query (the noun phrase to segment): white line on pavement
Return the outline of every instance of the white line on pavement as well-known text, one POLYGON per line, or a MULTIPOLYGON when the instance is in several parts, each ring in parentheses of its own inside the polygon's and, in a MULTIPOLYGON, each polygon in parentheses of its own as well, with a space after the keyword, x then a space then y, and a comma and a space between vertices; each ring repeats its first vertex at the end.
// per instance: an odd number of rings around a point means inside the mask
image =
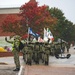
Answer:
POLYGON ((22 75, 21 74, 23 67, 22 65, 18 74, 18 75, 22 75))

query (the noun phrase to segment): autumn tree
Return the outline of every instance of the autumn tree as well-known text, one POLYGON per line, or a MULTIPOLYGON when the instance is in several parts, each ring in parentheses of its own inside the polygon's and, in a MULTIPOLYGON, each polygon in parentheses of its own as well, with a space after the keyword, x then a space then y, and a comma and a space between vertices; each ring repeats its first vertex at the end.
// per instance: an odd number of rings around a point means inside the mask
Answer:
POLYGON ((53 18, 50 14, 48 8, 49 7, 45 5, 43 6, 38 6, 38 3, 37 2, 33 3, 34 2, 27 2, 29 3, 25 3, 22 7, 21 5, 20 11, 21 9, 20 16, 22 16, 22 20, 21 23, 24 27, 26 30, 27 27, 31 27, 34 31, 35 32, 39 32, 37 31, 41 32, 42 31, 43 32, 44 27, 50 27, 51 25, 56 23, 56 18, 53 18))
POLYGON ((13 14, 9 15, 8 15, 3 22, 3 25, 1 27, 4 33, 5 32, 11 32, 11 33, 20 35, 20 30, 22 33, 22 28, 21 30, 22 26, 20 24, 20 17, 18 17, 18 13, 16 16, 16 14, 12 15, 13 14))
POLYGON ((54 24, 55 24, 57 19, 56 18, 51 16, 48 9, 48 6, 44 5, 42 6, 38 6, 38 2, 30 2, 26 3, 20 7, 20 10, 19 15, 16 15, 20 18, 18 19, 14 16, 8 16, 4 21, 2 27, 3 31, 8 32, 14 32, 15 34, 24 35, 27 31, 29 26, 30 27, 32 28, 34 32, 39 32, 37 33, 43 34, 43 31, 44 27, 49 27, 54 24))

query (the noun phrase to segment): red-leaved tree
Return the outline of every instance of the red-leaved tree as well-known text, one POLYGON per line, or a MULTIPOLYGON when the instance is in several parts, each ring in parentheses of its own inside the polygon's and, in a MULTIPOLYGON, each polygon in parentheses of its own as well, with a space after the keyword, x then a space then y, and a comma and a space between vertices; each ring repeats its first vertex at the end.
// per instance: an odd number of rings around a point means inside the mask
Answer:
POLYGON ((39 32, 37 33, 43 34, 43 31, 44 27, 48 28, 46 27, 50 28, 51 25, 55 24, 57 19, 52 17, 49 12, 48 8, 49 7, 45 5, 41 6, 38 6, 38 3, 36 2, 30 2, 26 3, 20 7, 20 11, 19 15, 16 16, 20 18, 18 20, 15 15, 13 16, 8 16, 4 21, 2 27, 3 31, 8 32, 14 32, 16 34, 21 35, 25 35, 23 34, 27 33, 28 29, 28 27, 31 27, 32 28, 34 32, 39 32))

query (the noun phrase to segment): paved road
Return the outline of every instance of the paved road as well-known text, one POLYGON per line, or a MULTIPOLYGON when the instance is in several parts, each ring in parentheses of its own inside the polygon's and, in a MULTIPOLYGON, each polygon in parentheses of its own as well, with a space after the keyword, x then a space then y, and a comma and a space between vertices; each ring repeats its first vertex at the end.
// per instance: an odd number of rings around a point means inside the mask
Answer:
MULTIPOLYGON (((49 61, 49 65, 48 66, 42 65, 37 65, 33 64, 32 66, 25 65, 24 61, 23 60, 22 55, 20 58, 21 66, 23 66, 22 71, 20 72, 13 72, 13 70, 15 67, 13 60, 13 57, 0 57, 0 75, 59 75, 59 74, 63 75, 61 74, 66 75, 75 75, 75 52, 74 47, 71 47, 70 50, 71 57, 68 59, 57 59, 54 57, 50 56, 49 61)), ((65 56, 67 53, 68 52, 65 52, 65 56)))
POLYGON ((2 65, 0 65, 0 75, 18 75, 18 72, 13 72, 14 66, 2 65))
MULTIPOLYGON (((56 59, 55 57, 51 57, 50 55, 49 61, 49 65, 48 66, 42 65, 33 65, 31 66, 25 65, 25 70, 24 75, 75 75, 75 52, 74 47, 72 47, 71 46, 70 51, 69 53, 71 54, 71 57, 68 59, 56 59)), ((66 51, 65 54, 62 55, 65 55, 66 57, 67 53, 66 51)))
POLYGON ((37 65, 30 66, 26 65, 25 68, 25 70, 24 75, 75 75, 75 68, 73 67, 53 67, 49 66, 37 65))

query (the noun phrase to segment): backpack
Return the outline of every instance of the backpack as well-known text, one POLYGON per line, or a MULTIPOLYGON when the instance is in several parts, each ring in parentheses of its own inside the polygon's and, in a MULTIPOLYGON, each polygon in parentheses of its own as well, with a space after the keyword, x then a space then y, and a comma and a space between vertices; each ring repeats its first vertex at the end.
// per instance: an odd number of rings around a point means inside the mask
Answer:
POLYGON ((24 45, 21 41, 19 45, 19 50, 22 50, 24 47, 24 45))

